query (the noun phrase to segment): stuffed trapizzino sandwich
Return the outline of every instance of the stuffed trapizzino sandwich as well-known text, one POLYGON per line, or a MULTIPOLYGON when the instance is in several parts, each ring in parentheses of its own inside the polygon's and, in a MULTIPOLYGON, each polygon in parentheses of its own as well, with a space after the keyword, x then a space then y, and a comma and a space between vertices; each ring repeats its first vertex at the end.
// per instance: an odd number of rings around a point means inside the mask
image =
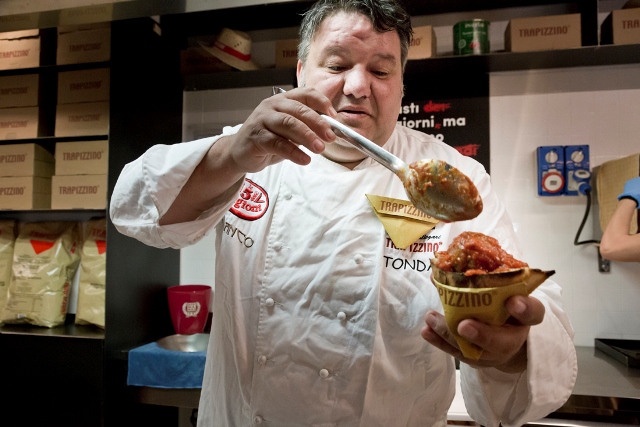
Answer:
POLYGON ((438 290, 447 323, 464 356, 476 360, 481 356, 483 350, 471 343, 457 333, 457 326, 462 319, 473 318, 492 325, 503 325, 510 316, 504 305, 506 300, 513 295, 527 295, 556 272, 530 268, 527 263, 518 260, 502 249, 495 238, 474 232, 464 232, 454 238, 447 250, 435 253, 435 258, 431 259, 432 279, 438 290))

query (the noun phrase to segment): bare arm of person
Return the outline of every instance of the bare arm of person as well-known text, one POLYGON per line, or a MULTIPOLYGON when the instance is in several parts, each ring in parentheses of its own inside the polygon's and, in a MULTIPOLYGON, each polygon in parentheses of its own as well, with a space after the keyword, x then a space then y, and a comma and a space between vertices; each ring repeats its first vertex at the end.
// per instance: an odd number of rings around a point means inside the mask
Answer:
POLYGON ((640 262, 640 234, 630 235, 629 230, 633 214, 638 208, 637 203, 632 199, 622 198, 618 203, 617 207, 608 223, 600 243, 600 251, 603 258, 614 261, 633 262, 640 262))
POLYGON ((336 137, 328 124, 321 118, 319 113, 337 116, 328 98, 312 88, 298 88, 266 99, 259 104, 242 126, 237 134, 223 137, 214 144, 194 171, 171 206, 159 221, 160 225, 174 224, 194 220, 213 205, 214 201, 248 172, 256 172, 285 159, 301 165, 307 165, 311 158, 298 147, 302 145, 314 153, 322 153, 325 142, 333 142, 336 137))

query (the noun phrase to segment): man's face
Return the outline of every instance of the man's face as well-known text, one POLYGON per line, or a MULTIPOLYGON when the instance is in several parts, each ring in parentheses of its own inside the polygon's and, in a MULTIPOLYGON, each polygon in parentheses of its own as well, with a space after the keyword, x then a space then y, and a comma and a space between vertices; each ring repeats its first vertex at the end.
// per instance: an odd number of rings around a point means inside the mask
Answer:
POLYGON ((299 85, 315 88, 329 98, 338 113, 338 120, 381 146, 386 142, 393 132, 400 109, 403 92, 403 86, 400 41, 397 33, 393 31, 377 33, 368 18, 360 14, 340 12, 324 20, 316 32, 311 44, 305 67, 299 61, 297 73, 299 85))

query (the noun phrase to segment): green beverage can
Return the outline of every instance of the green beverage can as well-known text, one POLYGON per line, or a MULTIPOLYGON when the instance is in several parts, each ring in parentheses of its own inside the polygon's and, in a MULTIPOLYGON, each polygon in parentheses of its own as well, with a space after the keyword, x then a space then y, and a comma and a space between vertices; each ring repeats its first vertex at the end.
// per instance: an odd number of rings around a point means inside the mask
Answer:
POLYGON ((490 46, 488 33, 489 31, 489 22, 481 19, 475 19, 467 21, 462 21, 455 24, 453 28, 454 50, 455 55, 485 54, 490 52, 490 46))

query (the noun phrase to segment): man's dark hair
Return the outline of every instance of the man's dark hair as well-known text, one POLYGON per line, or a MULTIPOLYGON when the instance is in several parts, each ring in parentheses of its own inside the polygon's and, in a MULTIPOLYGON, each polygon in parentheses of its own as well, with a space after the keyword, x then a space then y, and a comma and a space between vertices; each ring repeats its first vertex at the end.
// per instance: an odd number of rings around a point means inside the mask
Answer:
POLYGON ((299 31, 300 39, 298 49, 298 59, 304 64, 307 59, 311 42, 318 28, 323 20, 339 12, 358 13, 368 17, 372 23, 374 28, 377 32, 396 31, 400 38, 401 56, 401 62, 403 69, 406 63, 410 44, 413 33, 409 15, 397 1, 393 0, 319 0, 304 14, 299 31))

